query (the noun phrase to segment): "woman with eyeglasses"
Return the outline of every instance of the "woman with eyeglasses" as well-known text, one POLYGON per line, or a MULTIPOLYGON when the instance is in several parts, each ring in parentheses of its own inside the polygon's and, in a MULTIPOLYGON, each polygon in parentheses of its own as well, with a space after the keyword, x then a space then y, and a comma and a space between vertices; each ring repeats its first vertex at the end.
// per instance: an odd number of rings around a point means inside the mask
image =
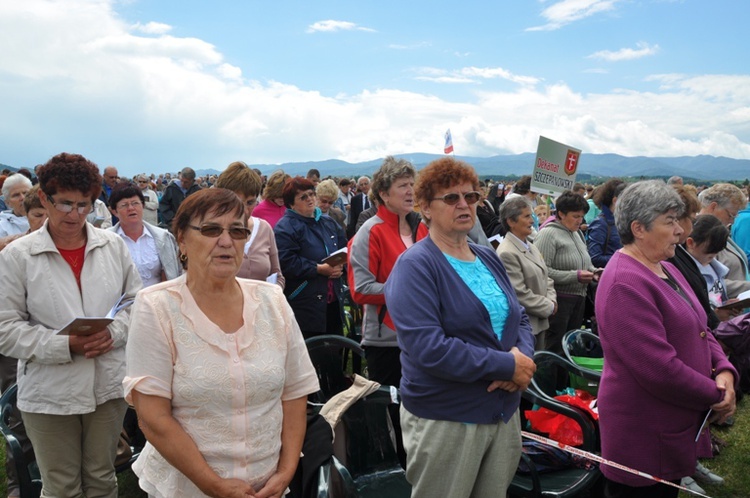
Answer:
POLYGON ((328 334, 342 335, 342 315, 341 300, 343 296, 343 264, 322 263, 324 259, 346 246, 347 241, 343 229, 331 217, 323 216, 316 204, 315 185, 308 179, 298 176, 287 180, 281 193, 287 210, 274 229, 280 264, 286 280, 284 292, 306 339, 313 336, 328 334))
POLYGON ((40 201, 50 216, 42 228, 18 240, 0 253, 0 303, 0 354, 18 358, 18 407, 35 452, 43 483, 42 496, 68 497, 84 495, 91 497, 117 497, 117 485, 114 464, 117 446, 127 405, 123 399, 122 382, 125 372, 125 345, 128 340, 128 309, 119 311, 109 325, 88 335, 62 335, 57 332, 76 317, 104 317, 121 297, 132 298, 141 287, 141 280, 124 242, 116 234, 95 228, 85 220, 101 190, 102 178, 96 165, 80 155, 63 153, 52 158, 38 171, 40 201))
POLYGON ((248 235, 245 207, 237 195, 225 188, 203 189, 186 198, 177 211, 173 227, 186 273, 181 277, 140 291, 133 306, 130 337, 127 348, 127 376, 123 383, 127 400, 134 404, 148 443, 133 467, 142 489, 154 497, 230 497, 249 496, 282 497, 297 467, 305 431, 307 395, 320 389, 293 312, 278 285, 237 277, 248 235))
POLYGON ((281 271, 273 229, 268 222, 254 215, 262 185, 261 177, 242 161, 232 162, 220 175, 215 183, 215 188, 224 188, 232 191, 238 196, 245 206, 245 216, 247 220, 247 227, 250 233, 244 248, 243 262, 238 272, 238 277, 274 282, 284 288, 285 284, 285 279, 281 271))
POLYGON ((174 237, 168 230, 157 227, 144 221, 145 197, 140 188, 133 184, 124 182, 116 185, 112 190, 108 201, 110 210, 119 220, 116 225, 108 229, 123 238, 140 275, 144 288, 168 280, 178 277, 183 271, 178 259, 178 248, 174 237))
POLYGON ((402 363, 401 396, 401 423, 407 458, 406 477, 412 485, 412 497, 450 496, 456 498, 475 496, 504 496, 518 465, 521 453, 519 406, 521 390, 527 387, 535 370, 533 359, 534 343, 527 315, 519 302, 501 261, 491 249, 470 243, 466 237, 476 221, 476 204, 480 198, 478 177, 472 167, 449 156, 430 163, 420 174, 414 190, 423 217, 429 225, 429 235, 400 256, 385 286, 386 303, 396 328, 402 363))

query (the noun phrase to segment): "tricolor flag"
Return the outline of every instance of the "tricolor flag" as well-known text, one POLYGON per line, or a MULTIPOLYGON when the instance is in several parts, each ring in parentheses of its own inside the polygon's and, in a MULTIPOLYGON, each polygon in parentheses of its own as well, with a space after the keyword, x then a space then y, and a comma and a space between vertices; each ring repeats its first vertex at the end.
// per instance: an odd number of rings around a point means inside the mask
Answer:
POLYGON ((445 139, 444 152, 445 154, 449 154, 453 152, 453 146, 451 132, 449 128, 445 133, 445 139))

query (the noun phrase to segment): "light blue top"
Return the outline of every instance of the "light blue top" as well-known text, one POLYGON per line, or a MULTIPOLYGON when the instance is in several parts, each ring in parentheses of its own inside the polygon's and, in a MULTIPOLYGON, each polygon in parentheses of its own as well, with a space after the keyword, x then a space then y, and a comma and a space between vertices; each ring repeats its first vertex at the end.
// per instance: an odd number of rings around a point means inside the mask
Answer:
POLYGON ((492 327, 498 339, 502 339, 502 335, 509 312, 509 305, 507 297, 488 268, 478 257, 472 262, 463 261, 448 255, 444 253, 445 257, 461 278, 485 307, 489 314, 492 327))
POLYGON ((735 243, 742 248, 749 260, 750 260, 750 207, 739 212, 739 213, 732 225, 731 236, 735 243))

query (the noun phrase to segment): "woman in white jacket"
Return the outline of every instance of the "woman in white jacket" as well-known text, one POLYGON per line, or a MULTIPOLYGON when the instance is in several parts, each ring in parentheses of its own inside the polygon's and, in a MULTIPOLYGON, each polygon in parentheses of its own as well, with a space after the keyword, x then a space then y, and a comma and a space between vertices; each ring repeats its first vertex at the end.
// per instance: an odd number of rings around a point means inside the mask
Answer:
POLYGON ((43 481, 42 496, 62 498, 85 495, 89 498, 118 496, 114 465, 117 443, 126 408, 121 383, 125 373, 125 344, 127 339, 128 311, 119 311, 109 325, 88 335, 62 335, 57 333, 75 317, 103 317, 122 296, 133 298, 141 286, 141 280, 122 239, 114 233, 96 229, 85 220, 99 194, 102 180, 96 165, 79 155, 62 153, 49 160, 39 171, 40 186, 39 197, 49 216, 47 223, 39 230, 12 243, 0 255, 0 303, 0 354, 18 358, 18 407, 33 445, 43 481))

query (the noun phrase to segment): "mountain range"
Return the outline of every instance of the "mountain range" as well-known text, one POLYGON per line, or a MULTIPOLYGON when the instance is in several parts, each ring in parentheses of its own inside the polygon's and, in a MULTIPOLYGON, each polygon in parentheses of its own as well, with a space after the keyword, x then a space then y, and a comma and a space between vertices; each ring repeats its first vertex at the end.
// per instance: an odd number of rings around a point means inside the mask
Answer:
MULTIPOLYGON (((750 178, 750 160, 705 155, 676 157, 628 157, 615 154, 589 154, 583 153, 580 158, 577 180, 590 181, 610 177, 668 177, 678 174, 687 180, 702 181, 742 181, 750 178)), ((318 169, 323 177, 332 176, 336 177, 349 176, 371 175, 378 169, 382 162, 382 158, 356 163, 333 159, 321 161, 291 162, 280 164, 248 164, 251 168, 256 168, 266 175, 281 168, 290 175, 305 175, 310 168, 318 169)), ((524 153, 515 155, 500 155, 488 157, 454 156, 474 166, 480 178, 500 178, 525 175, 531 173, 535 157, 535 153, 524 153)), ((396 157, 407 159, 418 169, 443 156, 438 154, 413 153, 396 155, 396 157)), ((198 175, 219 174, 221 170, 194 167, 198 175)), ((8 168, 14 171, 18 169, 0 164, 0 169, 8 168)))
MULTIPOLYGON (((584 154, 580 158, 578 173, 578 178, 585 181, 605 177, 668 177, 676 175, 689 179, 705 181, 741 181, 750 177, 750 160, 702 155, 698 156, 672 157, 628 157, 615 154, 584 154)), ((310 168, 318 169, 323 177, 330 176, 338 177, 347 176, 372 175, 382 163, 382 159, 353 163, 333 159, 323 161, 293 162, 276 165, 272 164, 247 164, 251 167, 259 169, 266 175, 280 168, 292 175, 305 175, 310 168)), ((519 176, 531 173, 535 159, 535 153, 525 153, 514 155, 501 155, 486 157, 454 156, 472 165, 481 177, 499 177, 519 176)), ((396 155, 396 157, 407 159, 419 170, 430 162, 444 156, 435 154, 413 153, 396 155)), ((200 170, 199 175, 218 173, 214 170, 200 170)))

